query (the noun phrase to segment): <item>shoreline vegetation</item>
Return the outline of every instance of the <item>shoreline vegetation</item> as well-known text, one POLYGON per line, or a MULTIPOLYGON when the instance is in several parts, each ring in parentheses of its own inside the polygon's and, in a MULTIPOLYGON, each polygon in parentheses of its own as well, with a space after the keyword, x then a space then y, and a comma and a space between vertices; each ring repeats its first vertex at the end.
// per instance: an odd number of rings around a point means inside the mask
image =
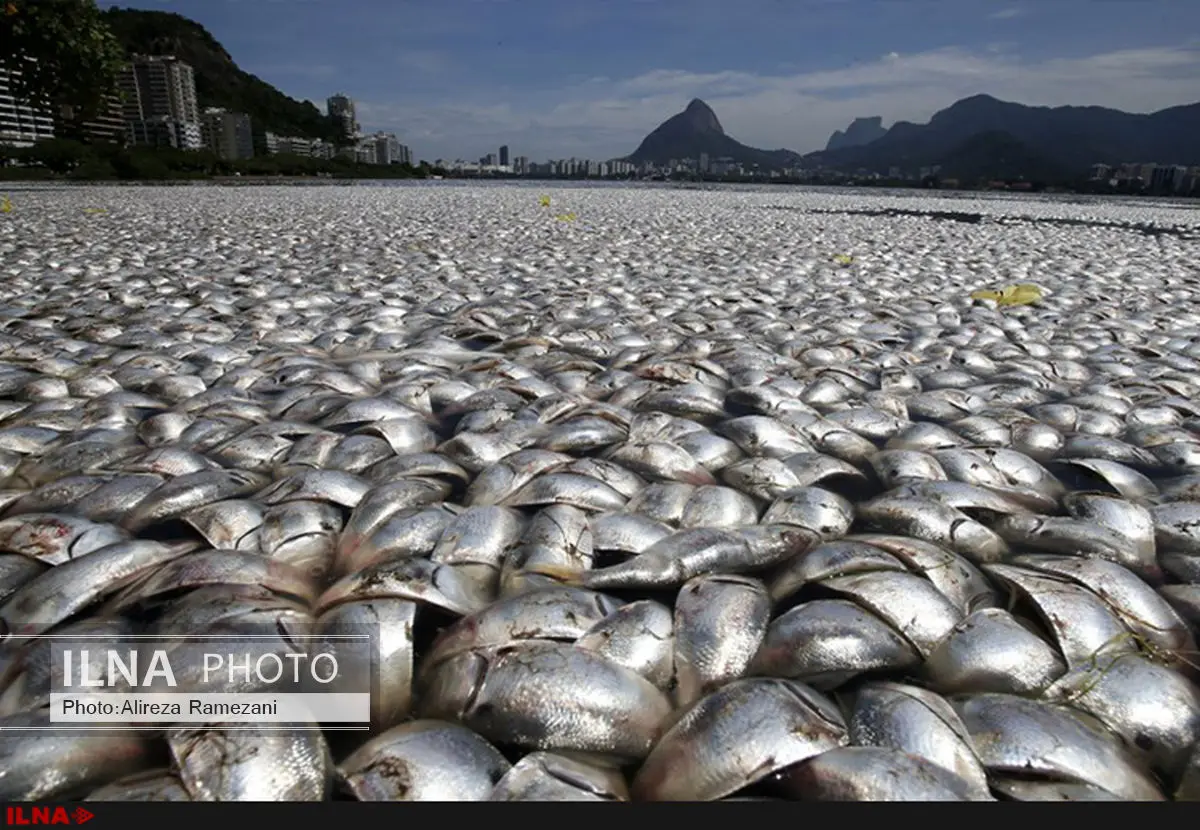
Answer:
POLYGON ((439 179, 469 181, 536 181, 559 182, 582 181, 653 181, 693 187, 722 183, 937 190, 970 192, 999 191, 1153 197, 1196 201, 1200 194, 1182 195, 1110 186, 1108 182, 1082 181, 1052 183, 993 180, 973 182, 943 181, 933 177, 922 180, 818 175, 809 177, 721 176, 683 174, 648 178, 634 175, 613 176, 481 174, 442 169, 423 161, 417 164, 370 165, 339 158, 329 160, 279 154, 234 161, 226 160, 209 151, 185 151, 81 142, 68 139, 50 139, 26 148, 0 147, 0 182, 12 184, 27 183, 165 185, 313 185, 373 181, 439 179))

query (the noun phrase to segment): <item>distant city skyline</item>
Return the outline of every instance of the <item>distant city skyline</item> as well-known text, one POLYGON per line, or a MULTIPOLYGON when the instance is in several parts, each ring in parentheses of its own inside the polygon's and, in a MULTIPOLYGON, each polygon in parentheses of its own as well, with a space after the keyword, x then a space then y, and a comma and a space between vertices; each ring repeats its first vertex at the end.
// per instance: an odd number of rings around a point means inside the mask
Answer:
POLYGON ((960 98, 981 92, 1030 105, 1103 105, 1131 112, 1148 112, 1200 99, 1200 5, 1166 0, 1057 0, 1053 3, 953 0, 740 0, 733 15, 728 3, 711 0, 610 0, 604 4, 539 0, 450 0, 437 4, 366 0, 265 2, 261 0, 101 0, 101 4, 176 12, 204 24, 240 66, 295 98, 322 104, 339 89, 355 100, 363 132, 394 131, 420 158, 475 158, 506 145, 527 158, 615 158, 631 153, 644 135, 693 97, 701 97, 716 109, 728 133, 749 146, 811 152, 858 116, 882 115, 886 127, 898 120, 921 121, 960 98), (1168 25, 1130 25, 1157 19, 1168 25))

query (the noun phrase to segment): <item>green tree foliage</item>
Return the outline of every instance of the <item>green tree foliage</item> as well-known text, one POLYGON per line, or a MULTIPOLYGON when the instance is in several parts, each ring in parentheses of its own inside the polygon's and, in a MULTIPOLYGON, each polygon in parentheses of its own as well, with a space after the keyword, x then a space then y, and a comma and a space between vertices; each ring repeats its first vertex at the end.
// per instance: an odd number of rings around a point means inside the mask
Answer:
POLYGON ((68 105, 78 120, 85 120, 99 113, 108 95, 115 93, 117 78, 124 60, 124 53, 93 0, 0 0, 3 12, 0 16, 0 66, 20 72, 11 80, 15 97, 46 109, 68 105))
POLYGON ((68 139, 46 139, 26 148, 10 148, 8 152, 16 166, 0 166, 0 179, 23 179, 52 177, 79 180, 186 180, 239 175, 249 177, 317 177, 359 179, 392 179, 423 178, 430 173, 424 169, 419 170, 407 165, 367 165, 341 158, 326 160, 280 154, 235 161, 225 160, 208 150, 186 151, 172 148, 124 147, 114 144, 87 144, 68 139))

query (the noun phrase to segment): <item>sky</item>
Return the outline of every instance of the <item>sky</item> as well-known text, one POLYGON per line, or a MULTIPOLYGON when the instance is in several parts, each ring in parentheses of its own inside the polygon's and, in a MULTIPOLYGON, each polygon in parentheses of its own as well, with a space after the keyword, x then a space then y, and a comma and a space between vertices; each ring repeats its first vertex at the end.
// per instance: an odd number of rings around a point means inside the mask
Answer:
POLYGON ((418 159, 477 159, 504 144, 535 161, 570 157, 604 159, 629 155, 645 135, 697 96, 711 105, 728 134, 750 146, 812 152, 857 117, 882 116, 886 127, 901 119, 920 123, 960 98, 982 93, 1030 105, 1101 105, 1138 113, 1200 101, 1200 2, 1191 0, 617 0, 128 0, 99 4, 172 11, 202 23, 241 66, 294 98, 323 102, 338 91, 353 97, 364 130, 395 132, 418 159))

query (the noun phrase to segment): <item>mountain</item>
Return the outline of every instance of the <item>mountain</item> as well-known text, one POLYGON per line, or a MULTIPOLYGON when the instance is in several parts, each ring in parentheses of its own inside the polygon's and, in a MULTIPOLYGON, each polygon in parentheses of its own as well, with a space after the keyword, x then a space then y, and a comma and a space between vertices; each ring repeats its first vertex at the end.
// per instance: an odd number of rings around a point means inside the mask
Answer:
POLYGON ((128 54, 171 54, 193 67, 200 107, 221 107, 248 114, 256 128, 261 126, 278 134, 331 139, 337 132, 332 122, 313 103, 296 101, 259 78, 239 69, 229 54, 203 26, 178 14, 113 7, 104 12, 104 19, 128 54))
POLYGON ((953 178, 968 182, 983 179, 1011 180, 1022 179, 1029 181, 1055 182, 1070 178, 1071 171, 1036 151, 1027 144, 1006 131, 995 130, 976 133, 939 157, 939 175, 942 179, 953 178))
POLYGON ((1000 100, 988 95, 977 95, 958 101, 935 114, 926 125, 898 121, 883 136, 864 146, 830 149, 805 156, 805 166, 822 166, 837 169, 868 169, 883 171, 892 166, 905 168, 941 164, 953 154, 961 162, 964 149, 975 136, 992 135, 994 139, 979 146, 993 146, 996 135, 1004 134, 1010 150, 1016 150, 1015 141, 1023 148, 1019 151, 1072 177, 1084 173, 1093 163, 1144 162, 1191 165, 1200 163, 1200 103, 1169 108, 1150 114, 1133 114, 1103 107, 1034 107, 1000 100))
POLYGON ((882 126, 882 118, 878 116, 864 118, 856 118, 845 132, 839 130, 834 132, 827 143, 826 150, 834 150, 846 147, 861 146, 868 144, 882 137, 887 133, 887 129, 882 126))
POLYGON ((638 163, 664 164, 673 159, 697 159, 703 153, 711 159, 726 157, 744 165, 758 165, 765 169, 776 169, 788 166, 800 160, 800 155, 789 150, 762 150, 746 146, 726 134, 714 111, 701 99, 693 99, 684 110, 668 119, 649 134, 626 160, 638 163))

